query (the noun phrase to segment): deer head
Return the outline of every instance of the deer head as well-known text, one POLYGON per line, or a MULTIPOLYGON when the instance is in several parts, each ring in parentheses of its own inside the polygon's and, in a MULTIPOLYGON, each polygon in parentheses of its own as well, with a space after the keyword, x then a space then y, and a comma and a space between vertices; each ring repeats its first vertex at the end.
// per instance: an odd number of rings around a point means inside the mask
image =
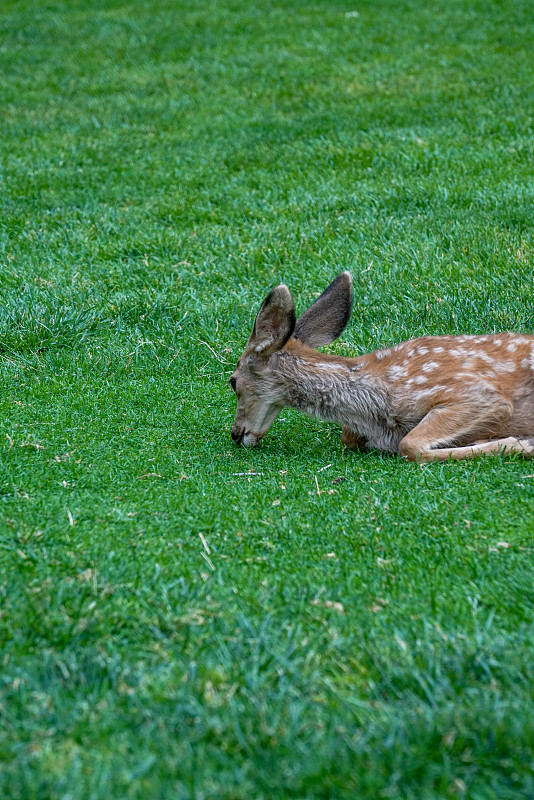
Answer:
POLYGON ((277 370, 278 361, 290 339, 297 339, 308 347, 315 348, 330 344, 341 334, 349 321, 352 303, 352 282, 349 272, 342 272, 300 318, 296 321, 293 299, 287 285, 281 284, 273 289, 264 300, 257 315, 251 336, 230 380, 230 384, 237 397, 237 412, 231 435, 235 443, 252 446, 261 440, 286 403, 284 382, 277 370))

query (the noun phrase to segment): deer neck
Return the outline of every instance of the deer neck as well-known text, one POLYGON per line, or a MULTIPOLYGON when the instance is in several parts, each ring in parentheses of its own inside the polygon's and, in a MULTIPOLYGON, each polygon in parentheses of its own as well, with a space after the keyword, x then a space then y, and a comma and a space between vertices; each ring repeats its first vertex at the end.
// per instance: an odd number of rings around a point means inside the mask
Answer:
POLYGON ((279 356, 277 371, 283 383, 284 404, 309 415, 355 428, 365 420, 379 420, 387 417, 390 404, 386 389, 383 383, 368 373, 363 358, 347 358, 319 353, 315 350, 299 345, 284 350, 279 356))

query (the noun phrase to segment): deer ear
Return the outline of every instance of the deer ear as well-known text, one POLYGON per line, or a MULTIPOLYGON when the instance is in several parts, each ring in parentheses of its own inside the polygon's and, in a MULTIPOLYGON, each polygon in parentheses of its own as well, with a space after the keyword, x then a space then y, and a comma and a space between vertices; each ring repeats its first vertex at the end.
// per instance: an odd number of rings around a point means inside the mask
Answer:
POLYGON ((287 285, 281 284, 273 289, 265 299, 257 315, 252 333, 247 346, 263 356, 268 356, 280 350, 286 343, 293 333, 295 326, 296 319, 293 300, 287 285))
POLYGON ((333 342, 344 330, 350 318, 352 303, 352 280, 349 272, 343 272, 333 281, 323 293, 296 322, 294 337, 300 340, 306 345, 314 348, 327 345, 333 342))

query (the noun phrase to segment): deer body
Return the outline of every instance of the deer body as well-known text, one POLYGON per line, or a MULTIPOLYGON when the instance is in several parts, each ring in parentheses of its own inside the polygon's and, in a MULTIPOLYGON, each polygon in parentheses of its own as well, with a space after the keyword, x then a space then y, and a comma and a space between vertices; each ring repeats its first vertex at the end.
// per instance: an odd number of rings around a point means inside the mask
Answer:
POLYGON ((297 322, 289 289, 282 285, 273 290, 262 305, 246 349, 230 381, 238 396, 238 409, 232 433, 233 440, 250 446, 260 440, 284 406, 342 425, 342 441, 348 448, 373 449, 422 461, 469 458, 485 453, 502 452, 534 456, 534 336, 507 334, 480 336, 425 336, 355 358, 346 358, 317 352, 314 348, 332 342, 343 330, 349 318, 352 296, 350 274, 343 272, 297 322))

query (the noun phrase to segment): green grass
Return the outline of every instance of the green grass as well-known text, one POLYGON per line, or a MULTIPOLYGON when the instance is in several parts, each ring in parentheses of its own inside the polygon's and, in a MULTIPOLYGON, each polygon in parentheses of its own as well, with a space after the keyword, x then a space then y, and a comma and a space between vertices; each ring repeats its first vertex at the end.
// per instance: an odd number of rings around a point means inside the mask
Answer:
POLYGON ((0 34, 1 96, 0 511, 0 795, 7 798, 235 800, 517 799, 534 796, 534 711, 533 466, 517 458, 421 466, 374 454, 346 453, 333 426, 284 412, 257 450, 245 451, 229 441, 235 402, 227 382, 265 293, 280 280, 290 285, 300 311, 344 268, 355 277, 354 315, 335 352, 359 353, 421 334, 534 330, 533 4, 519 0, 338 2, 214 0, 208 3, 162 0, 47 2, 5 0, 0 34))

